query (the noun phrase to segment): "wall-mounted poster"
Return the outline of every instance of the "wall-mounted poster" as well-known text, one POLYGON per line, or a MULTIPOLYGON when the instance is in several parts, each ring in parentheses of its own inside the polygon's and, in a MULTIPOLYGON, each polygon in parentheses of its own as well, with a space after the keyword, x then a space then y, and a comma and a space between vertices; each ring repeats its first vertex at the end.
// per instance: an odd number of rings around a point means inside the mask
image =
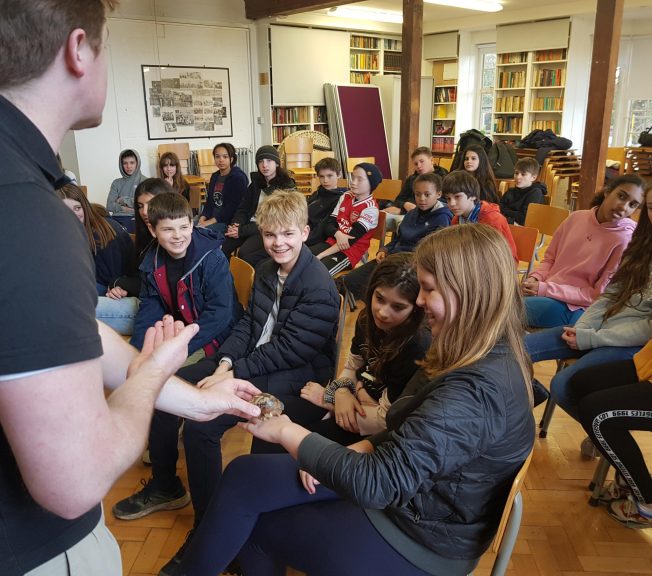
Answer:
POLYGON ((229 72, 228 68, 141 65, 149 140, 160 139, 222 137, 229 137, 233 135, 230 95, 229 72))

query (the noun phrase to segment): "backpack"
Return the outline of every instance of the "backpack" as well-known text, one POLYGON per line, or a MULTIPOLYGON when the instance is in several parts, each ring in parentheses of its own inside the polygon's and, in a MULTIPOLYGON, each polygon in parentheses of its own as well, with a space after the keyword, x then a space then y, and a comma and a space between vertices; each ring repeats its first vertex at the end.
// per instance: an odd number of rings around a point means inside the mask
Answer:
POLYGON ((491 139, 486 136, 481 132, 475 129, 470 129, 461 134, 456 148, 450 171, 458 170, 463 168, 463 163, 464 153, 469 146, 474 145, 481 145, 487 153, 492 145, 491 139))
POLYGON ((516 152, 512 146, 505 142, 497 140, 493 144, 488 153, 489 162, 493 170, 495 177, 501 179, 513 178, 515 165, 518 159, 516 152))

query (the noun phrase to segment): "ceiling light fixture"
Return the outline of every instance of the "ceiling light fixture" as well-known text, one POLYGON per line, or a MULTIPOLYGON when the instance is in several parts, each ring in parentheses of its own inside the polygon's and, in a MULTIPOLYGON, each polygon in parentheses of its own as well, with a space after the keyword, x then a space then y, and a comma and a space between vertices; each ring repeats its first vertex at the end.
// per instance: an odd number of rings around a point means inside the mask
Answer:
POLYGON ((503 8, 502 4, 496 0, 424 0, 425 3, 447 6, 457 8, 488 12, 497 12, 502 10, 503 8))
POLYGON ((332 8, 326 12, 330 16, 362 20, 368 20, 392 23, 403 23, 402 12, 373 9, 361 7, 344 6, 332 8))

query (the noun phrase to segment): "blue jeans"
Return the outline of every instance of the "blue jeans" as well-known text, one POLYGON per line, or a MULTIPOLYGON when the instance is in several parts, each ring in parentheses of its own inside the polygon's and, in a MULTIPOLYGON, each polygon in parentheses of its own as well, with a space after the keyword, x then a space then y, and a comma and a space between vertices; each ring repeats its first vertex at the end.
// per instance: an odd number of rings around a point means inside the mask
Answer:
POLYGON ((380 535, 359 506, 341 499, 332 491, 319 485, 315 495, 308 494, 299 482, 297 464, 290 455, 254 455, 238 457, 226 468, 221 482, 210 503, 209 507, 186 552, 179 573, 195 576, 219 574, 237 554, 245 576, 284 576, 289 565, 303 572, 321 576, 337 576, 343 574, 372 574, 380 576, 426 576, 425 572, 415 567, 391 547, 380 535))
POLYGON ((552 378, 550 387, 551 399, 560 406, 572 417, 577 420, 579 419, 578 407, 577 402, 569 391, 569 381, 573 375, 584 368, 612 361, 631 359, 641 347, 602 347, 583 351, 571 349, 561 337, 563 326, 529 334, 524 338, 525 346, 533 362, 553 359, 558 360, 577 358, 576 362, 560 371, 552 378))
POLYGON ((125 297, 117 300, 102 296, 99 296, 96 308, 96 319, 102 321, 122 335, 131 335, 133 331, 134 321, 139 305, 139 299, 135 297, 125 297))
POLYGON ((527 317, 527 325, 532 327, 541 328, 550 328, 560 326, 573 326, 585 310, 581 309, 575 311, 571 311, 566 303, 549 297, 533 296, 529 296, 524 299, 527 317))

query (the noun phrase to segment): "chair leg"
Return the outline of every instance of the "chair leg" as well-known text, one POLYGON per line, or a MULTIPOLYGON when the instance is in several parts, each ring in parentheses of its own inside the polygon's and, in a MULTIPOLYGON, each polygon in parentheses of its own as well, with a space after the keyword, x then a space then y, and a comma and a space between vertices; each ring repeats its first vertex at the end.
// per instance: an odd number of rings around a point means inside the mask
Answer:
POLYGON ((506 528, 491 572, 491 576, 504 576, 507 568, 518 536, 523 510, 522 496, 519 491, 515 497, 506 528))
POLYGON ((599 505, 599 498, 607 475, 610 467, 609 461, 602 455, 597 465, 591 482, 589 485, 589 489, 593 491, 588 503, 594 507, 599 505))
POLYGON ((351 312, 355 311, 357 308, 356 300, 352 292, 347 289, 346 290, 345 297, 345 301, 346 303, 349 307, 351 312))
POLYGON ((546 438, 549 425, 551 421, 556 405, 552 397, 549 397, 546 403, 546 405, 542 419, 540 422, 540 427, 539 438, 546 438))

